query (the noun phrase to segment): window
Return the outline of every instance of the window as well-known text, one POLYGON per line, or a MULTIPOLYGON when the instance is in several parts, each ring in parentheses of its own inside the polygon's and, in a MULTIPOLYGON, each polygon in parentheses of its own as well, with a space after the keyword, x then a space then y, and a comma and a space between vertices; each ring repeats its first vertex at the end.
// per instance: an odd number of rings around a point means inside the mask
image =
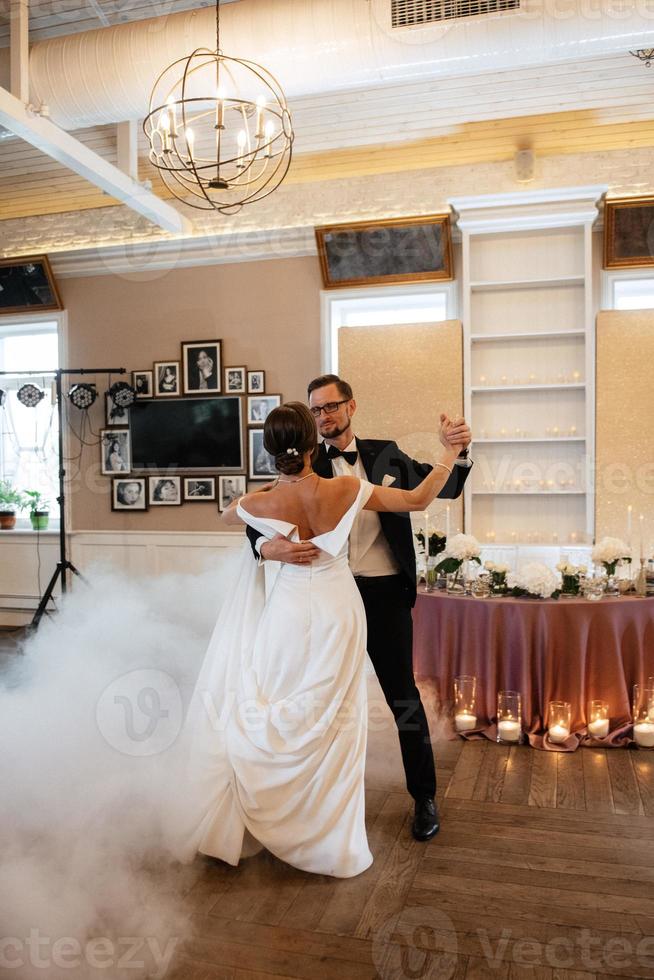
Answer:
POLYGON ((395 287, 388 286, 375 290, 343 290, 338 297, 331 293, 323 293, 323 357, 325 370, 338 373, 338 330, 342 327, 359 327, 427 323, 433 323, 454 317, 454 284, 431 286, 395 287))
MULTIPOLYGON (((59 520, 59 509, 56 499, 58 492, 58 456, 57 452, 58 430, 56 407, 53 396, 53 380, 51 372, 58 368, 58 321, 40 320, 35 322, 0 324, 0 370, 11 373, 0 377, 0 388, 6 392, 4 404, 0 411, 0 478, 9 480, 19 491, 38 490, 48 501, 51 520, 59 520), (35 408, 26 407, 18 400, 17 392, 25 383, 31 383, 44 391, 45 395, 35 408), (19 371, 43 370, 45 374, 31 377, 19 374, 19 371)), ((18 526, 28 527, 27 513, 23 512, 18 526)))
POLYGON ((635 278, 612 278, 612 308, 620 310, 654 309, 654 275, 635 278))

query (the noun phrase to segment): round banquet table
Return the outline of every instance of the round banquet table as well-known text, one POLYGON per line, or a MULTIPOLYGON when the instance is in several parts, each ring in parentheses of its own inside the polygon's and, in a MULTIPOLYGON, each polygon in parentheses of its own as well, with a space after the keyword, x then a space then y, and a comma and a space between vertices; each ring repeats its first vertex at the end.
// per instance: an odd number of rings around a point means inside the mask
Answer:
POLYGON ((518 690, 522 696, 523 728, 532 747, 573 751, 583 741, 605 746, 630 745, 632 686, 654 675, 654 598, 618 597, 591 602, 581 597, 563 597, 556 600, 535 600, 507 597, 479 598, 435 592, 427 593, 420 589, 414 611, 414 669, 417 680, 432 686, 440 710, 452 708, 454 677, 464 674, 477 676, 476 710, 479 727, 464 737, 496 737, 495 719, 498 690, 518 690), (565 743, 554 745, 543 732, 550 700, 571 701, 572 710, 572 733, 565 743), (586 733, 586 707, 591 698, 608 701, 610 720, 609 735, 604 739, 594 739, 586 733))

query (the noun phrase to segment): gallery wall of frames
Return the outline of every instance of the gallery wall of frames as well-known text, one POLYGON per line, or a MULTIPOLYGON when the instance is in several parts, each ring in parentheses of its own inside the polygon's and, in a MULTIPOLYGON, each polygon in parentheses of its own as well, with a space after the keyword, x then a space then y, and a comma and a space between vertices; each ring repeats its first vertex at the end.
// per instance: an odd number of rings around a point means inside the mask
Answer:
POLYGON ((130 372, 134 398, 130 406, 121 405, 108 391, 105 396, 105 424, 100 433, 101 473, 109 478, 112 512, 143 512, 151 508, 210 502, 222 512, 231 502, 246 493, 248 482, 268 481, 276 476, 274 461, 263 446, 263 426, 270 411, 282 403, 282 394, 267 392, 265 369, 226 364, 221 339, 182 341, 178 360, 161 360, 130 372))

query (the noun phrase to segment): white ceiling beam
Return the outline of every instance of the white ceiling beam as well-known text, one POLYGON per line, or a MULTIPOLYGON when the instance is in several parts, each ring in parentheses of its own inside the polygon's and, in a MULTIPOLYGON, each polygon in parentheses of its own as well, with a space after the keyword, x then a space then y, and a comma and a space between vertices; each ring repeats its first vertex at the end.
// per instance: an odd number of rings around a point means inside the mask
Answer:
POLYGON ((193 224, 176 209, 115 167, 48 119, 30 112, 22 101, 0 86, 0 124, 33 146, 84 178, 165 230, 177 234, 192 234, 193 224))
POLYGON ((10 0, 10 86, 12 94, 23 103, 27 103, 29 99, 29 5, 28 0, 10 0))
POLYGON ((138 157, 137 124, 136 120, 132 120, 117 123, 116 129, 117 143, 117 165, 120 170, 134 180, 138 180, 138 157))

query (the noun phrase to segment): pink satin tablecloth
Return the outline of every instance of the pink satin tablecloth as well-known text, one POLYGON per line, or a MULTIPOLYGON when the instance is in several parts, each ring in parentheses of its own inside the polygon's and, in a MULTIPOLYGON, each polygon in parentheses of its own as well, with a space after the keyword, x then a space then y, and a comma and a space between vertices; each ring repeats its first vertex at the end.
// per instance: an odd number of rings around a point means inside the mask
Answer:
POLYGON ((426 593, 420 590, 414 612, 414 668, 417 680, 430 682, 442 711, 452 709, 454 677, 464 674, 477 676, 477 715, 479 728, 465 737, 495 737, 497 693, 500 689, 518 690, 522 695, 523 727, 533 747, 573 751, 582 741, 604 746, 629 745, 633 686, 654 675, 654 598, 623 597, 603 599, 593 602, 577 597, 543 600, 450 596, 442 592, 426 593), (572 736, 563 744, 553 745, 544 732, 549 700, 570 701, 572 706, 572 736), (586 732, 586 705, 591 698, 608 701, 610 718, 609 734, 606 739, 592 739, 586 732))

